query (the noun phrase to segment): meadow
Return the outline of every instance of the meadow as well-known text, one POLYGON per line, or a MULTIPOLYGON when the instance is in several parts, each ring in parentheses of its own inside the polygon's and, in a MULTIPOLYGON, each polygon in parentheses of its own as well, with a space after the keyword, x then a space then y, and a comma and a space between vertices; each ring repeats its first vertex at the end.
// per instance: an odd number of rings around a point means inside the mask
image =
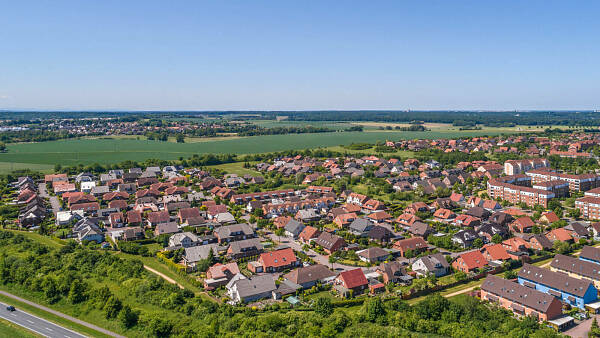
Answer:
POLYGON ((425 138, 449 138, 471 136, 494 135, 519 132, 516 128, 488 128, 481 130, 467 130, 463 131, 439 128, 424 132, 384 131, 369 128, 363 132, 339 132, 308 134, 269 135, 208 139, 201 139, 202 142, 189 142, 183 143, 152 141, 141 139, 114 137, 91 139, 87 138, 34 143, 7 144, 8 152, 0 154, 0 172, 9 172, 16 169, 29 168, 36 170, 49 171, 54 164, 69 165, 98 163, 103 164, 117 163, 128 160, 141 161, 151 158, 166 160, 173 160, 181 157, 186 158, 196 154, 212 153, 217 154, 246 154, 305 149, 324 148, 355 143, 374 143, 378 141, 425 138))

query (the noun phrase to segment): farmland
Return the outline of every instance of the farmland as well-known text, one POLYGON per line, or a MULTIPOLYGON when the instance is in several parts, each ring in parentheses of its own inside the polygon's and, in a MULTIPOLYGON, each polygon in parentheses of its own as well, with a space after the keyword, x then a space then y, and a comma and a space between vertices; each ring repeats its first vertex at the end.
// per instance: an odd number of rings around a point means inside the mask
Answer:
POLYGON ((383 131, 373 129, 363 132, 338 132, 311 134, 266 135, 258 136, 209 139, 202 139, 203 142, 189 142, 183 143, 152 141, 142 139, 122 138, 73 139, 35 143, 24 143, 8 144, 8 152, 0 154, 0 171, 6 172, 25 167, 29 164, 36 164, 30 169, 47 171, 53 164, 69 165, 98 163, 103 164, 118 163, 126 160, 141 161, 151 158, 170 160, 189 157, 195 154, 211 153, 220 154, 245 154, 339 146, 352 143, 374 143, 378 141, 423 138, 448 138, 466 136, 497 135, 503 133, 518 132, 517 128, 487 128, 483 130, 472 130, 460 131, 449 128, 438 128, 425 132, 383 131))

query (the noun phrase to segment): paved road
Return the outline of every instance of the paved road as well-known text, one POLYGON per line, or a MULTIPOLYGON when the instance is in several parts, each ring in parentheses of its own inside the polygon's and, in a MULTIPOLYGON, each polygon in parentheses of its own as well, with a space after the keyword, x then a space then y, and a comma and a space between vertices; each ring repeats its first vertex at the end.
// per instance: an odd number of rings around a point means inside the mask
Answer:
MULTIPOLYGON (((287 245, 296 251, 305 251, 302 249, 302 245, 288 237, 282 236, 280 237, 274 234, 269 234, 269 236, 273 241, 278 242, 283 245, 287 245)), ((328 258, 330 256, 320 254, 311 249, 306 253, 316 262, 326 266, 331 267, 328 258)), ((337 263, 333 263, 333 269, 336 271, 342 271, 356 269, 356 267, 337 263)))
POLYGON ((52 210, 55 216, 60 209, 61 207, 57 197, 55 196, 50 196, 47 191, 46 184, 44 183, 40 183, 38 187, 38 190, 41 197, 49 199, 49 201, 51 205, 52 210))
POLYGON ((587 338, 588 336, 588 332, 590 331, 592 322, 594 317, 598 318, 598 316, 593 316, 588 319, 583 321, 578 325, 564 332, 562 332, 568 336, 575 338, 587 338))
POLYGON ((5 310, 8 305, 6 304, 0 303, 1 308, 0 311, 0 317, 23 327, 40 335, 47 337, 76 338, 82 338, 86 336, 80 334, 60 326, 18 309, 12 312, 5 310))
MULTIPOLYGON (((0 291, 0 294, 17 300, 21 302, 37 308, 73 322, 104 334, 115 337, 120 338, 127 338, 108 330, 102 328, 65 314, 49 308, 30 301, 14 295, 4 291, 0 291)), ((49 335, 45 334, 46 336, 51 337, 67 337, 62 335, 49 335)), ((9 315, 10 318, 4 318, 12 321, 13 316, 9 315)), ((6 305, 4 308, 0 309, 0 312, 5 311, 6 305)), ((79 334, 75 337, 86 337, 79 334)), ((53 332, 50 330, 45 330, 49 333, 53 332)), ((70 337, 74 337, 74 336, 68 334, 66 335, 70 337)), ((22 310, 18 312, 23 313, 22 310)), ((22 325, 16 322, 15 323, 22 325)))

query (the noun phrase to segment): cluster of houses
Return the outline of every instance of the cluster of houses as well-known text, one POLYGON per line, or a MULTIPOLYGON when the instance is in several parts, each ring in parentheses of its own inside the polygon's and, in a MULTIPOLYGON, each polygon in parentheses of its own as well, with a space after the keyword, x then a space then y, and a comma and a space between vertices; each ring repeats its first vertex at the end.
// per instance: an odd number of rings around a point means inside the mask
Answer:
POLYGON ((542 321, 546 321, 561 331, 574 324, 574 318, 563 315, 563 308, 578 308, 595 314, 599 312, 598 289, 600 285, 600 248, 589 246, 584 246, 578 258, 559 254, 554 257, 548 269, 525 263, 518 273, 516 280, 507 280, 489 274, 481 287, 481 299, 496 303, 520 316, 530 316, 542 321))
POLYGON ((16 197, 14 201, 19 207, 19 212, 17 221, 19 226, 28 228, 32 228, 40 225, 46 218, 48 213, 44 199, 39 196, 38 187, 31 177, 19 177, 17 181, 12 185, 16 192, 16 197))

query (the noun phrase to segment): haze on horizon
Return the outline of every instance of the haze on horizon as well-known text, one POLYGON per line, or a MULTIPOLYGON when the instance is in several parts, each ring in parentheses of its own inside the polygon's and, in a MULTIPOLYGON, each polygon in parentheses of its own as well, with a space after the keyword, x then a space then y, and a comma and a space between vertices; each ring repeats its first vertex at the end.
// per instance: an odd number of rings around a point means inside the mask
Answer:
POLYGON ((433 1, 429 2, 399 1, 321 1, 315 2, 257 1, 206 2, 202 1, 58 1, 4 2, 0 14, 0 109, 83 110, 371 110, 542 110, 600 110, 600 24, 597 19, 600 3, 596 1, 433 1))

